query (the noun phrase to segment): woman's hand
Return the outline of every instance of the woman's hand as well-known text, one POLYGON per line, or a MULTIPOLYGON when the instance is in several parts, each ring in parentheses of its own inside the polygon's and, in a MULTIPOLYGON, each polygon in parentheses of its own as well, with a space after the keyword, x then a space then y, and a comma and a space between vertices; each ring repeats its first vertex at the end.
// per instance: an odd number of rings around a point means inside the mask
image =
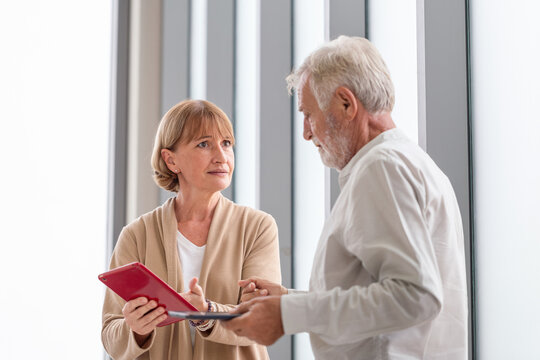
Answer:
POLYGON ((200 311, 204 312, 208 311, 208 305, 205 298, 204 293, 202 289, 198 284, 198 278, 194 277, 189 283, 189 291, 180 294, 200 311))
POLYGON ((127 302, 124 306, 122 310, 125 320, 131 330, 135 333, 135 337, 139 346, 142 346, 157 325, 166 319, 167 315, 163 307, 158 307, 157 302, 153 300, 149 301, 146 297, 140 297, 127 302))
POLYGON ((242 294, 240 302, 245 302, 257 297, 271 295, 275 295, 280 296, 288 293, 287 289, 279 284, 257 277, 252 277, 247 279, 239 281, 239 286, 242 287, 242 294))

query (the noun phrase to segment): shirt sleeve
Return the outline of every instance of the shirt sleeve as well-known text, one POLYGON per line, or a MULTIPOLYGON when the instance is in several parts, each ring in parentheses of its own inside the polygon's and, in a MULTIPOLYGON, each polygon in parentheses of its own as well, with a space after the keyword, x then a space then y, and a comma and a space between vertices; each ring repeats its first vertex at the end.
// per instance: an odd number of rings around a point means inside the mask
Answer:
POLYGON ((308 291, 293 289, 287 289, 288 292, 287 295, 298 294, 306 294, 307 292, 308 291))
MULTIPOLYGON (((423 213, 426 189, 421 174, 416 173, 401 162, 390 159, 375 162, 352 180, 344 213, 333 215, 343 217, 345 225, 341 235, 346 249, 359 260, 358 269, 368 271, 374 281, 368 286, 355 285, 348 288, 337 287, 323 291, 286 295, 281 298, 282 317, 285 333, 289 334, 306 331, 318 334, 323 340, 336 344, 347 344, 378 335, 400 330, 423 323, 437 316, 442 307, 442 286, 432 241, 423 213)), ((343 261, 337 258, 327 258, 326 261, 343 261)))

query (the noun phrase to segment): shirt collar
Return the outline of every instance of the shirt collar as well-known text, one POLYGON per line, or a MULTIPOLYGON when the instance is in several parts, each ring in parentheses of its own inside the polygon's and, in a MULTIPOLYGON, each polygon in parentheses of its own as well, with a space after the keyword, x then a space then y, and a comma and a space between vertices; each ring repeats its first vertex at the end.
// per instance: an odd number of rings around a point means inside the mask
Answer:
POLYGON ((364 155, 366 155, 371 149, 380 144, 389 140, 402 138, 406 136, 404 134, 399 128, 392 128, 394 129, 387 130, 383 132, 377 136, 361 148, 351 159, 339 173, 339 177, 338 181, 341 189, 343 189, 356 165, 364 155))

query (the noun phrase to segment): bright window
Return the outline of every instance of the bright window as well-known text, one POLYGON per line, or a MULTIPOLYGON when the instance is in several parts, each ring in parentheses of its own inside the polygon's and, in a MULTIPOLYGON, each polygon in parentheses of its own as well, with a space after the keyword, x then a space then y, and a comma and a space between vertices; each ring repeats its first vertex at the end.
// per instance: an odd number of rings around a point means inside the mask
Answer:
POLYGON ((259 169, 259 150, 258 146, 260 137, 258 125, 260 120, 259 97, 259 45, 260 36, 259 31, 260 5, 259 0, 238 0, 237 6, 236 41, 236 68, 237 66, 236 77, 235 132, 236 141, 235 150, 235 201, 240 204, 259 209, 258 185, 259 181, 258 177, 259 169))
POLYGON ((206 85, 207 49, 207 13, 208 7, 207 0, 200 0, 196 1, 191 1, 191 42, 190 65, 191 69, 190 74, 190 98, 195 99, 206 99, 206 85))
MULTIPOLYGON (((325 169, 318 152, 312 142, 305 141, 303 137, 303 115, 297 111, 297 97, 295 94, 294 129, 293 134, 294 160, 294 280, 295 288, 302 290, 308 290, 312 264, 318 240, 325 220, 325 169)), ((310 53, 325 42, 325 0, 299 0, 294 2, 294 66, 298 67, 310 53)), ((309 340, 307 333, 295 334, 294 358, 303 360, 313 358, 309 340)))
POLYGON ((369 2, 368 11, 368 37, 377 48, 381 54, 388 68, 395 87, 395 95, 396 99, 392 117, 397 126, 404 131, 412 141, 418 142, 418 105, 417 54, 416 9, 416 1, 410 0, 378 0, 369 2))
POLYGON ((2 167, 0 182, 0 227, 2 231, 2 259, 0 269, 2 275, 0 345, 4 359, 99 359, 104 355, 100 339, 102 301, 104 289, 96 277, 105 267, 107 174, 111 4, 105 1, 30 0, 0 2, 0 41, 2 48, 0 63, 0 160, 2 167))

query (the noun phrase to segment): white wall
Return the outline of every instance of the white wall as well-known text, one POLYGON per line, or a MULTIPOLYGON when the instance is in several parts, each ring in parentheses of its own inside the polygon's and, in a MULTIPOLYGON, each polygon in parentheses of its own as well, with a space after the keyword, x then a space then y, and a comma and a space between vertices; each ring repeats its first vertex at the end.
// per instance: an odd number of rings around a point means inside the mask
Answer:
POLYGON ((540 140, 540 117, 538 109, 540 94, 540 24, 538 20, 540 4, 532 1, 476 0, 471 2, 472 113, 474 150, 476 253, 476 275, 478 330, 478 352, 480 360, 539 359, 538 336, 540 332, 540 265, 538 258, 540 251, 540 160, 540 140))

